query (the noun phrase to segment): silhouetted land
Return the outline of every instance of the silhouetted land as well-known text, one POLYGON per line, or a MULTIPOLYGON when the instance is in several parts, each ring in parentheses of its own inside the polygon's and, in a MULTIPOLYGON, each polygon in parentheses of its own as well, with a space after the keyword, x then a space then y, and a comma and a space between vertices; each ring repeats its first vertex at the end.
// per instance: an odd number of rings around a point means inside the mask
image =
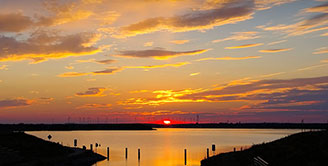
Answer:
POLYGON ((0 131, 63 131, 86 130, 154 130, 154 128, 237 128, 258 129, 328 129, 328 124, 324 123, 303 123, 305 124, 299 123, 204 123, 198 124, 192 123, 194 124, 173 124, 169 125, 157 124, 0 124, 0 131))
POLYGON ((275 141, 258 145, 254 145, 250 148, 246 150, 219 154, 219 155, 208 158, 201 161, 201 166, 254 166, 254 157, 260 157, 270 164, 268 165, 270 166, 316 166, 327 165, 328 161, 328 134, 327 129, 323 131, 318 131, 297 133, 275 141))
POLYGON ((0 124, 0 131, 64 131, 85 130, 153 130, 152 126, 148 126, 141 124, 0 124))
POLYGON ((261 129, 326 129, 328 128, 328 124, 326 123, 206 123, 202 123, 200 124, 174 124, 170 125, 154 124, 149 124, 151 127, 156 128, 163 128, 167 127, 172 128, 234 128, 261 129))
POLYGON ((0 132, 0 165, 3 166, 89 166, 97 162, 105 159, 105 157, 88 150, 82 150, 84 149, 66 147, 59 144, 43 140, 38 138, 34 136, 29 135, 22 132, 0 132))

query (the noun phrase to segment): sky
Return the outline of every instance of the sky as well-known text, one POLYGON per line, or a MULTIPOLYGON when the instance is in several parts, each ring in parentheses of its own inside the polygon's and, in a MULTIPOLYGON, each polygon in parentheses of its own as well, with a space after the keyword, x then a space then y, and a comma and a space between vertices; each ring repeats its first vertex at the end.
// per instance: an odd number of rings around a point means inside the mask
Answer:
POLYGON ((200 123, 238 122, 305 122, 328 123, 328 0, 123 0, 0 0, 0 123, 152 123, 166 118, 182 123, 196 122, 198 115, 200 123))

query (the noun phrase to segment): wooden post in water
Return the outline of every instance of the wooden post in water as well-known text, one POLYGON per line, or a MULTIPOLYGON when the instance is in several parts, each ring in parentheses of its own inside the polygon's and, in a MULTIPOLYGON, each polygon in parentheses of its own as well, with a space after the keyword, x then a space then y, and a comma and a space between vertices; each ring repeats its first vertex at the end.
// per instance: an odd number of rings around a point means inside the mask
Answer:
POLYGON ((209 158, 209 148, 207 148, 207 158, 209 158))
POLYGON ((74 139, 74 147, 77 147, 77 139, 74 139))
POLYGON ((93 144, 90 144, 90 150, 93 151, 93 144))
POLYGON ((109 160, 109 147, 107 147, 107 160, 109 160))
POLYGON ((138 161, 140 161, 140 147, 138 150, 138 161))
POLYGON ((127 160, 128 156, 128 148, 125 148, 125 157, 127 160))
POLYGON ((187 149, 184 149, 184 165, 187 165, 187 149))

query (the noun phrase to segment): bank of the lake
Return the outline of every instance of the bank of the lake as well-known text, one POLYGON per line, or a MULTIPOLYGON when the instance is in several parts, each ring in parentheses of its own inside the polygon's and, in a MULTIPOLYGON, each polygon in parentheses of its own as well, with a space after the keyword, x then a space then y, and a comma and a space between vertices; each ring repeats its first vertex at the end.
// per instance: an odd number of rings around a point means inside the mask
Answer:
POLYGON ((31 135, 26 134, 22 132, 0 132, 0 165, 21 166, 89 166, 97 162, 105 159, 105 157, 88 150, 84 150, 79 148, 72 148, 63 146, 57 143, 46 141, 31 135))
POLYGON ((291 135, 272 142, 255 145, 248 149, 240 151, 225 153, 220 154, 201 161, 201 166, 253 166, 256 161, 259 157, 265 161, 271 166, 289 166, 293 165, 302 166, 317 166, 326 165, 328 162, 328 133, 326 129, 322 131, 303 132, 291 135))

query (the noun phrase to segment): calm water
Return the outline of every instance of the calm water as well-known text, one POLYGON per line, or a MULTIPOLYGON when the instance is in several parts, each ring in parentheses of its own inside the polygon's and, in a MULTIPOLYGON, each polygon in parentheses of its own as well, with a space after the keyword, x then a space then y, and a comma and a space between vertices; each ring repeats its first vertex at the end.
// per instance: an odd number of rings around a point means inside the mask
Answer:
MULTIPOLYGON (((86 145, 88 149, 91 143, 98 143, 102 146, 97 148, 97 152, 106 156, 106 147, 110 147, 110 160, 97 163, 96 166, 184 166, 184 149, 187 149, 187 166, 199 166, 201 161, 206 155, 206 148, 210 148, 212 144, 216 144, 216 154, 223 152, 232 151, 235 146, 238 151, 241 147, 245 148, 255 144, 271 141, 291 134, 299 132, 299 130, 257 129, 174 129, 166 128, 164 129, 158 129, 155 131, 49 131, 27 132, 45 140, 50 133, 53 136, 52 141, 57 142, 61 142, 65 145, 69 146, 73 146, 73 140, 78 138, 78 146, 86 145), (137 149, 141 148, 141 159, 138 163, 137 154, 137 149), (128 160, 125 159, 125 148, 128 147, 128 160)), ((212 155, 213 151, 210 151, 210 155, 212 155)))

